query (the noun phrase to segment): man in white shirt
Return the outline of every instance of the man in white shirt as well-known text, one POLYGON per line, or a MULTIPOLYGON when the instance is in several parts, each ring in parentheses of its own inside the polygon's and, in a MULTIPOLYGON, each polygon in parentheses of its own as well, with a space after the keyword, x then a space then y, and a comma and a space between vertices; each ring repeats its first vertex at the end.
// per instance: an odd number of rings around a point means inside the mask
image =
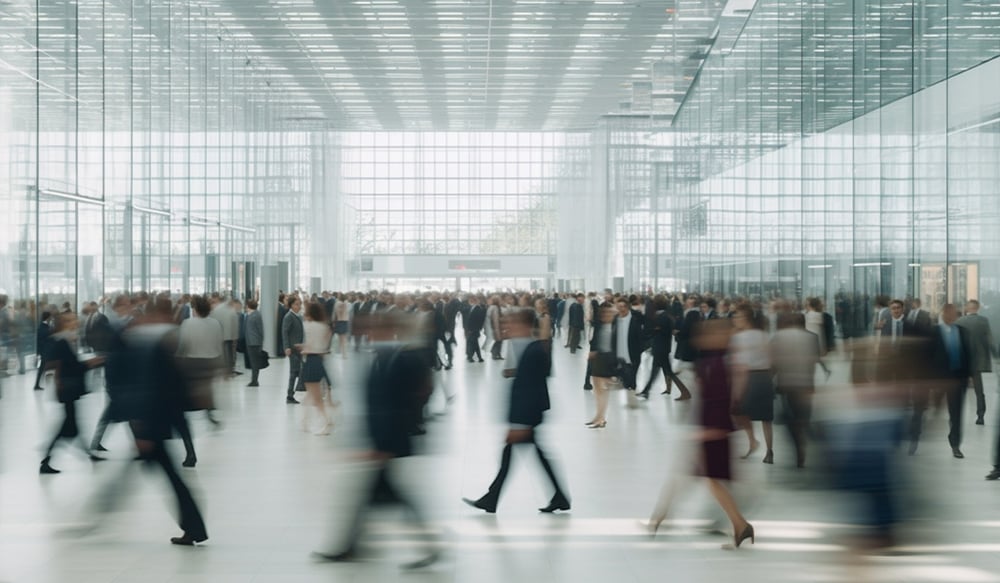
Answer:
POLYGON ((631 309, 628 300, 620 297, 614 304, 617 312, 613 327, 613 346, 621 370, 620 379, 623 387, 628 391, 628 405, 633 408, 639 405, 635 396, 636 380, 636 370, 641 360, 641 355, 645 347, 643 329, 643 315, 639 312, 631 309))

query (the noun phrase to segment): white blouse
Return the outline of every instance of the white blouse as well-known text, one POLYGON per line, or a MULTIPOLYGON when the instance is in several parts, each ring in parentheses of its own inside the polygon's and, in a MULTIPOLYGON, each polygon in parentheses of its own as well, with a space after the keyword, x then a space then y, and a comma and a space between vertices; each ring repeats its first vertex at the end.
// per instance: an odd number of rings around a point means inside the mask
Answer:
POLYGON ((304 321, 304 339, 302 352, 308 354, 324 354, 329 352, 330 342, 330 327, 324 323, 312 321, 304 321))
POLYGON ((760 330, 753 329, 741 331, 733 335, 730 342, 731 360, 733 365, 743 366, 750 370, 766 370, 771 368, 770 349, 768 335, 760 330))

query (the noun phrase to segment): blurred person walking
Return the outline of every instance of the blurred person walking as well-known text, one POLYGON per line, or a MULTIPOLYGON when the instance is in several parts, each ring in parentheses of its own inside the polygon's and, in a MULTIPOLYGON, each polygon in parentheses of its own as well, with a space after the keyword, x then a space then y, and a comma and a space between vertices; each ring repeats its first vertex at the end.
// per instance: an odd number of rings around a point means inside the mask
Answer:
MULTIPOLYGON (((305 358, 301 374, 307 393, 305 403, 312 406, 319 415, 323 423, 314 435, 328 435, 334 422, 326 410, 324 395, 320 384, 327 376, 324 364, 325 355, 329 353, 331 336, 327 318, 322 305, 317 302, 310 302, 306 308, 305 321, 303 326, 304 338, 302 344, 295 346, 305 358)), ((307 432, 311 431, 310 418, 311 407, 304 410, 302 421, 302 429, 307 432)))
POLYGON ((463 317, 463 326, 465 333, 467 362, 472 363, 475 356, 480 363, 484 362, 481 352, 479 341, 484 325, 486 321, 487 311, 484 307, 480 305, 479 298, 473 294, 468 297, 469 307, 467 312, 463 317))
MULTIPOLYGON (((733 392, 732 375, 727 365, 728 352, 732 344, 730 321, 724 319, 711 319, 698 326, 692 338, 692 347, 696 348, 695 374, 699 382, 700 394, 700 431, 694 436, 700 445, 695 475, 706 477, 710 492, 730 520, 733 530, 733 545, 737 548, 748 538, 755 543, 755 532, 753 526, 746 520, 725 483, 733 479, 731 466, 730 435, 735 429, 731 413, 733 407, 738 401, 738 396, 733 392)), ((674 498, 678 490, 679 482, 672 476, 664 486, 646 527, 651 534, 655 534, 663 520, 668 516, 674 498)))
POLYGON ((581 349, 581 338, 583 334, 585 326, 585 312, 584 307, 585 295, 579 292, 573 301, 569 304, 568 311, 568 327, 569 329, 566 347, 570 349, 571 354, 575 354, 577 350, 581 349))
MULTIPOLYGON (((213 385, 215 378, 221 375, 225 369, 225 359, 222 349, 222 327, 216 320, 210 317, 210 305, 204 296, 195 295, 191 301, 193 316, 183 320, 179 328, 177 352, 178 363, 184 376, 188 390, 185 406, 186 411, 205 411, 210 421, 217 426, 221 424, 212 415, 215 408, 213 385)), ((197 460, 192 446, 188 450, 188 454, 182 465, 186 467, 195 467, 197 460)))
MULTIPOLYGON (((351 561, 357 558, 366 512, 377 500, 386 497, 404 507, 415 526, 422 530, 427 530, 427 523, 421 510, 410 496, 401 489, 397 477, 399 459, 415 454, 412 436, 422 418, 422 411, 432 388, 431 371, 421 350, 411 350, 396 339, 404 333, 404 316, 402 311, 394 310, 375 314, 369 324, 368 334, 372 344, 374 356, 365 386, 366 426, 372 449, 367 457, 375 464, 375 471, 362 503, 355 505, 344 541, 336 551, 313 553, 317 559, 335 562, 351 561)), ((426 541, 426 557, 404 565, 405 569, 427 568, 441 557, 437 541, 432 537, 426 541)), ((306 314, 313 312, 312 304, 306 314)))
POLYGON ((258 301, 252 298, 247 300, 246 306, 247 310, 244 326, 246 353, 249 360, 251 371, 251 378, 248 387, 259 387, 259 371, 268 365, 263 351, 264 335, 263 317, 258 310, 258 301))
POLYGON ((748 459, 759 446, 753 430, 753 421, 761 421, 766 448, 766 453, 762 463, 773 464, 773 430, 774 408, 773 403, 775 395, 772 379, 769 338, 764 331, 753 326, 753 311, 748 305, 741 305, 736 307, 732 321, 736 331, 731 340, 730 354, 732 366, 734 402, 738 404, 734 413, 738 425, 744 429, 749 439, 749 449, 742 459, 748 459))
POLYGON ((510 468, 513 446, 520 444, 533 445, 540 464, 553 486, 554 493, 548 505, 538 510, 543 513, 570 510, 570 501, 549 460, 537 441, 537 430, 550 406, 547 379, 551 370, 551 358, 545 341, 533 340, 534 314, 531 310, 515 310, 504 317, 505 334, 511 345, 510 353, 516 364, 504 371, 504 377, 513 378, 510 388, 510 403, 507 419, 509 427, 498 473, 485 495, 475 500, 462 498, 466 504, 489 513, 495 513, 504 483, 510 468))
POLYGON ((812 414, 813 396, 815 392, 815 368, 820 363, 821 343, 820 337, 806 329, 806 316, 798 313, 788 313, 780 316, 777 323, 778 329, 771 341, 771 357, 775 383, 775 391, 782 399, 784 419, 796 451, 796 465, 800 468, 805 466, 808 429, 812 414))
POLYGON ((46 449, 40 467, 40 474, 57 474, 61 472, 50 465, 53 450, 61 440, 66 439, 76 444, 93 461, 99 461, 103 459, 91 453, 86 443, 81 437, 76 412, 76 402, 87 392, 86 379, 86 371, 104 363, 104 357, 94 357, 82 362, 77 356, 76 343, 78 339, 79 321, 74 312, 62 312, 57 317, 47 360, 47 364, 54 372, 56 398, 63 406, 64 416, 54 437, 46 449))
POLYGON ((503 338, 501 330, 501 301, 499 297, 494 295, 488 299, 488 306, 486 314, 486 318, 488 335, 492 342, 490 352, 493 360, 503 360, 501 353, 502 349, 503 338))
POLYGON ((588 374, 593 386, 595 401, 595 417, 585 425, 592 429, 606 428, 606 416, 610 395, 609 396, 611 378, 617 374, 618 362, 615 349, 614 321, 615 317, 615 309, 609 306, 598 309, 598 319, 591 343, 588 359, 588 374))
POLYGON ((996 344, 993 337, 989 321, 986 317, 979 315, 980 303, 974 299, 970 299, 965 306, 965 314, 956 321, 956 325, 966 330, 968 336, 969 372, 972 380, 976 398, 976 425, 984 425, 984 418, 986 410, 985 396, 982 377, 983 373, 992 372, 992 359, 999 356, 996 344))
POLYGON ((955 458, 965 458, 960 448, 962 440, 962 417, 970 369, 969 349, 970 345, 968 329, 957 326, 958 313, 955 304, 945 304, 941 309, 939 325, 935 326, 931 335, 931 353, 930 362, 933 378, 939 383, 946 396, 949 415, 949 429, 948 440, 955 458))
POLYGON ((669 301, 665 295, 661 294, 655 297, 652 302, 655 308, 655 313, 647 329, 651 337, 651 349, 653 360, 651 374, 644 388, 638 395, 647 398, 658 373, 662 372, 665 383, 665 388, 661 394, 671 394, 672 386, 676 382, 680 393, 676 400, 683 401, 691 398, 691 392, 672 369, 671 356, 674 332, 674 321, 670 314, 669 307, 669 301))

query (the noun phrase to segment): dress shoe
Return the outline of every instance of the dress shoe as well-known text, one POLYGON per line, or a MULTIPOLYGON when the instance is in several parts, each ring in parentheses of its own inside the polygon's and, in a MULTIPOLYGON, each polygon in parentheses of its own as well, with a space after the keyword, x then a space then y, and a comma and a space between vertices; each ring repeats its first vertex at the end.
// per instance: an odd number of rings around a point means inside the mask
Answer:
POLYGON ((349 562, 357 559, 357 555, 353 549, 349 549, 338 553, 332 553, 314 552, 310 554, 312 558, 319 561, 330 562, 349 562))
POLYGON ((606 420, 605 420, 598 423, 591 423, 587 424, 587 427, 591 429, 601 429, 605 428, 607 424, 606 420))
POLYGON ((494 514, 496 511, 496 503, 490 503, 481 498, 477 500, 473 500, 465 498, 462 498, 463 502, 473 507, 484 511, 490 514, 494 514))
POLYGON ((484 363, 485 361, 481 357, 479 358, 478 359, 478 363, 484 363))
POLYGON ((952 450, 953 457, 957 458, 958 459, 962 459, 965 457, 958 447, 953 447, 952 450))
POLYGON ((563 497, 554 497, 550 503, 545 508, 539 508, 539 512, 544 513, 553 513, 556 511, 566 511, 570 510, 570 504, 568 500, 563 497))
POLYGON ((734 535, 734 544, 735 548, 739 548, 743 541, 748 538, 751 540, 751 544, 755 544, 755 535, 754 530, 752 525, 748 524, 739 535, 734 535))
POLYGON ((95 451, 102 452, 106 452, 110 451, 108 450, 101 444, 97 444, 97 446, 92 448, 95 451))
POLYGON ((35 385, 33 389, 35 391, 42 391, 44 390, 41 386, 35 385))
POLYGON ((675 401, 684 401, 689 400, 693 397, 689 394, 683 394, 675 399, 675 401))
POLYGON ((61 471, 54 468, 50 466, 48 462, 43 462, 40 466, 40 474, 47 475, 52 475, 61 473, 61 471))
POLYGON ((286 397, 286 404, 299 404, 301 403, 292 397, 286 397))
POLYGON ((185 532, 182 537, 174 537, 170 539, 171 544, 183 546, 193 546, 197 543, 205 542, 208 538, 206 535, 195 536, 185 532))
POLYGON ((467 361, 469 363, 474 363, 474 360, 472 358, 468 358, 467 361))
POLYGON ((668 388, 660 393, 662 395, 667 395, 671 394, 671 389, 669 388, 668 388))
POLYGON ((442 555, 437 551, 431 551, 428 555, 421 559, 408 563, 403 563, 400 567, 405 570, 413 570, 425 568, 431 566, 440 560, 442 555))
POLYGON ((981 415, 980 417, 978 417, 975 424, 978 425, 984 425, 984 419, 981 415))
POLYGON ((259 387, 259 383, 255 382, 250 382, 252 383, 248 383, 247 387, 259 387))
POLYGON ((188 468, 192 468, 196 466, 197 460, 197 459, 192 457, 188 457, 182 462, 182 466, 188 468))
POLYGON ((644 400, 648 400, 649 398, 649 391, 643 391, 636 394, 636 397, 644 400))
POLYGON ((93 454, 89 454, 88 456, 90 460, 90 461, 95 462, 106 461, 106 458, 93 454))
POLYGON ((583 390, 587 391, 592 390, 593 390, 593 386, 589 383, 584 385, 583 390))
POLYGON ((991 481, 1000 479, 1000 467, 996 467, 984 478, 991 481))

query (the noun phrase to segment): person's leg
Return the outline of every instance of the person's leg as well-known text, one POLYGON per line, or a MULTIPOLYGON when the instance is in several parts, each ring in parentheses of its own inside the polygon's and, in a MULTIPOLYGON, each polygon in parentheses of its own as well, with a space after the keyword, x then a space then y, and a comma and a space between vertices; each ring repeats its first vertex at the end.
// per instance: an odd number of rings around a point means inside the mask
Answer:
POLYGON ((487 494, 477 501, 480 505, 484 506, 487 511, 491 512, 495 511, 505 481, 509 472, 513 448, 514 444, 506 443, 502 451, 501 464, 498 473, 489 487, 487 494))
POLYGON ((948 440, 951 447, 956 450, 961 447, 962 437, 962 418, 966 389, 967 380, 963 378, 962 380, 952 382, 946 394, 949 416, 949 430, 948 440))
POLYGON ((177 431, 181 438, 185 449, 185 459, 183 463, 184 467, 192 467, 196 464, 197 458, 193 444, 193 440, 189 425, 183 411, 178 411, 174 413, 173 422, 173 426, 177 431))
POLYGON ((167 452, 164 444, 161 440, 155 444, 148 461, 158 464, 164 472, 173 490, 177 500, 179 515, 178 523, 186 538, 193 542, 202 542, 208 538, 206 527, 199 509, 189 489, 182 479, 167 452))
POLYGON ((655 356, 654 355, 649 377, 640 394, 648 395, 655 380, 658 375, 663 368, 662 360, 659 356, 655 356))
POLYGON ((764 460, 764 463, 773 463, 773 421, 762 421, 762 427, 766 448, 766 452, 764 460))
POLYGON ((286 394, 286 400, 294 400, 294 394, 297 384, 301 384, 301 374, 302 364, 301 357, 298 353, 293 351, 289 358, 289 376, 286 394))
POLYGON ((305 383, 309 399, 319 414, 324 424, 316 433, 318 435, 324 435, 329 433, 332 421, 326 411, 321 387, 319 382, 311 383, 305 383))
POLYGON ((977 419, 976 423, 981 425, 984 424, 984 417, 986 409, 985 396, 981 372, 974 372, 972 376, 976 399, 976 411, 977 419))
POLYGON ((711 493, 722 508, 733 525, 735 536, 738 537, 750 526, 748 522, 741 513, 732 495, 726 487, 719 480, 709 479, 709 486, 711 493))
POLYGON ((466 356, 468 361, 472 363, 478 344, 477 339, 473 338, 472 334, 467 332, 465 336, 466 346, 466 356))
POLYGON ((749 448, 747 453, 740 459, 747 459, 757 449, 759 445, 754 433, 753 423, 748 416, 733 416, 736 426, 743 429, 746 433, 749 441, 749 448))
POLYGON ((473 339, 474 345, 474 353, 479 362, 483 361, 480 344, 478 340, 479 340, 478 336, 473 339))
POLYGON ((102 442, 104 436, 107 428, 110 423, 111 419, 112 404, 110 394, 106 394, 107 403, 99 419, 90 445, 90 449, 100 451, 103 449, 102 442))
POLYGON ((606 378, 600 377, 593 377, 593 381, 596 404, 596 408, 594 420, 590 423, 594 425, 606 423, 606 412, 608 407, 609 397, 609 391, 606 378))
POLYGON ((805 458, 804 424, 801 418, 801 410, 800 403, 802 395, 799 391, 793 390, 787 390, 782 393, 783 405, 783 409, 785 413, 785 422, 796 453, 797 467, 803 467, 805 458))
POLYGON ((40 362, 39 363, 37 372, 36 379, 34 386, 34 390, 39 391, 43 389, 40 384, 46 369, 46 362, 39 357, 40 362))
POLYGON ((250 386, 258 386, 259 374, 262 364, 262 346, 252 345, 247 345, 247 355, 249 359, 251 371, 251 375, 250 386))
POLYGON ((924 387, 915 387, 910 389, 912 411, 908 430, 910 442, 909 453, 912 455, 916 450, 922 430, 922 424, 925 411, 929 405, 930 395, 928 388, 924 387))
POLYGON ((564 488, 560 484, 557 476, 549 460, 533 435, 532 439, 539 462, 550 481, 554 489, 554 494, 550 503, 550 507, 557 506, 562 510, 569 510, 569 499, 564 488))
MULTIPOLYGON (((677 386, 681 394, 676 400, 688 400, 692 398, 691 393, 685 383, 680 378, 678 373, 671 370, 669 377, 677 386)), ((668 390, 669 388, 669 380, 668 382, 668 390)))

